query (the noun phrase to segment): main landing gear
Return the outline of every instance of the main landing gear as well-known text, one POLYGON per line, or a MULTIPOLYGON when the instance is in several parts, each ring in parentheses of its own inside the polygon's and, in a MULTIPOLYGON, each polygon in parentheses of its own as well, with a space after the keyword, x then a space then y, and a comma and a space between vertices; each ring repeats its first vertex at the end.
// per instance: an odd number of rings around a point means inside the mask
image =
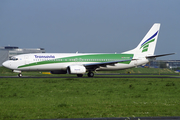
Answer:
POLYGON ((88 77, 93 77, 94 75, 94 73, 90 71, 89 73, 88 71, 88 77))
MULTIPOLYGON (((90 73, 89 71, 87 75, 89 76, 87 77, 93 77, 94 75, 94 73, 90 71, 90 73)), ((77 77, 83 77, 83 74, 77 74, 77 77)))
POLYGON ((84 75, 82 74, 77 74, 77 77, 82 77, 84 75))

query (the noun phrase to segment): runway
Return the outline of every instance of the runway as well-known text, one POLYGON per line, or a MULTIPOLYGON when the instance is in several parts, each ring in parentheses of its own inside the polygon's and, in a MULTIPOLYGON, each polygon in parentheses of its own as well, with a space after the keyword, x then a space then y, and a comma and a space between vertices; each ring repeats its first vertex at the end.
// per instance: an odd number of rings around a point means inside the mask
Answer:
POLYGON ((23 78, 21 79, 26 78, 77 78, 81 79, 86 78, 92 79, 93 78, 180 78, 180 76, 176 75, 166 76, 167 74, 162 75, 158 75, 142 74, 130 74, 132 75, 125 74, 121 75, 117 74, 97 74, 93 77, 89 77, 85 75, 83 77, 71 76, 72 75, 68 76, 24 76, 20 77, 16 76, 0 76, 0 78, 23 78))

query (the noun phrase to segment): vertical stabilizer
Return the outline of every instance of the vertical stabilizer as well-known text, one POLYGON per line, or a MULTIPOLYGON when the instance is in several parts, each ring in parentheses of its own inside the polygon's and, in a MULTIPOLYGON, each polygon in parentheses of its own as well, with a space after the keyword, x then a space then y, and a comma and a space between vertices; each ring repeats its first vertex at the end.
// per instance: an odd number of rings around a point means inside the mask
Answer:
POLYGON ((140 54, 145 56, 150 55, 154 55, 154 53, 156 45, 159 32, 160 27, 160 23, 155 23, 148 32, 136 48, 132 50, 125 52, 123 53, 134 54, 140 54))

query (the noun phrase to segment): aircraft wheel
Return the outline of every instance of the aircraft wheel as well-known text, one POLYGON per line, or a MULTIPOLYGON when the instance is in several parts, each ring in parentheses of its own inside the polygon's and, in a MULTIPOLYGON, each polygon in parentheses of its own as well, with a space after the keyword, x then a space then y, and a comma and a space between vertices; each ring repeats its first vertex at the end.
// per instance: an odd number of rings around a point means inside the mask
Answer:
POLYGON ((18 77, 22 77, 22 74, 20 73, 19 72, 18 77))
POLYGON ((94 75, 94 73, 93 72, 89 72, 88 75, 88 77, 93 77, 94 75))
POLYGON ((82 77, 84 75, 82 74, 77 74, 77 77, 82 77))

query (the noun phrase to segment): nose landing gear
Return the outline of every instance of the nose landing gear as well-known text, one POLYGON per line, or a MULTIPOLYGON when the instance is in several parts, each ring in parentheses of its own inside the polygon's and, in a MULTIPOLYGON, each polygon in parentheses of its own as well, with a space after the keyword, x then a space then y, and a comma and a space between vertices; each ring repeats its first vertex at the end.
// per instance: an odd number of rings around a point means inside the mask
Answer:
POLYGON ((18 73, 18 77, 22 77, 22 75, 20 70, 12 70, 13 72, 18 73))
POLYGON ((19 72, 18 77, 22 77, 22 74, 20 73, 19 72))

